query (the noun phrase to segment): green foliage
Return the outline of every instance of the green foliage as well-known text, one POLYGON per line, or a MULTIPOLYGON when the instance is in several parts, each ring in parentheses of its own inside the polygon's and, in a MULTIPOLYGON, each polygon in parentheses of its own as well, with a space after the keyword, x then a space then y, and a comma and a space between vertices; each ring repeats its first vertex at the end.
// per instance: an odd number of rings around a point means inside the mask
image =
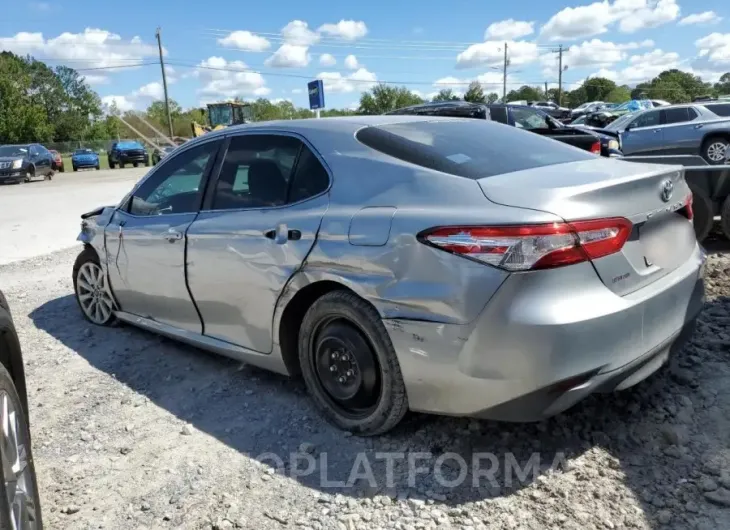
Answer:
POLYGON ((448 88, 446 89, 442 89, 433 97, 432 101, 434 102, 455 101, 461 99, 455 94, 454 94, 452 89, 448 88))
POLYGON ((718 96, 726 95, 730 95, 730 72, 723 74, 719 80, 719 82, 714 85, 714 89, 718 96))
POLYGON ((525 101, 537 101, 543 99, 543 92, 538 88, 525 85, 516 90, 513 90, 507 93, 506 98, 506 102, 527 100, 525 101))
POLYGON ((486 101, 488 104, 492 104, 499 100, 499 95, 496 93, 489 93, 486 97, 486 101))
POLYGON ((423 103, 423 99, 416 95, 405 87, 394 87, 381 83, 370 90, 361 94, 360 103, 358 111, 359 114, 374 115, 380 114, 405 107, 423 103))
POLYGON ((486 103, 487 100, 482 87, 480 83, 476 81, 470 82, 470 84, 464 96, 464 100, 469 102, 476 103, 486 103))

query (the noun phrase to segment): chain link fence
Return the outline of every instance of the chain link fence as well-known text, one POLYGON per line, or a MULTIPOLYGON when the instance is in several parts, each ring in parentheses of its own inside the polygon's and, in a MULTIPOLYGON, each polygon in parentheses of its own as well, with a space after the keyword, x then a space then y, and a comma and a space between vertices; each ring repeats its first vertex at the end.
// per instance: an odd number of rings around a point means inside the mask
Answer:
MULTIPOLYGON (((131 137, 129 138, 121 138, 118 140, 99 140, 79 141, 57 142, 51 142, 42 144, 48 149, 57 151, 63 156, 70 156, 76 149, 87 148, 101 154, 107 153, 111 146, 116 141, 137 141, 143 144, 151 151, 155 148, 142 138, 137 138, 131 137)), ((149 137, 152 141, 158 145, 168 145, 167 139, 157 137, 149 137)))

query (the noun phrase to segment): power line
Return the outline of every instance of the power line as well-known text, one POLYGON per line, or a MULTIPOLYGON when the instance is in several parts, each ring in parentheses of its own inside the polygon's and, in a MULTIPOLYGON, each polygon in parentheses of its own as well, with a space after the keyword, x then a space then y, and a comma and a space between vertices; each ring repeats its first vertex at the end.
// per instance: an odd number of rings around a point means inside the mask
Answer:
POLYGON ((145 62, 143 63, 133 64, 110 66, 97 67, 85 68, 75 68, 73 69, 80 72, 85 71, 110 70, 118 69, 135 68, 143 66, 147 66, 156 65, 160 63, 154 62, 145 62))

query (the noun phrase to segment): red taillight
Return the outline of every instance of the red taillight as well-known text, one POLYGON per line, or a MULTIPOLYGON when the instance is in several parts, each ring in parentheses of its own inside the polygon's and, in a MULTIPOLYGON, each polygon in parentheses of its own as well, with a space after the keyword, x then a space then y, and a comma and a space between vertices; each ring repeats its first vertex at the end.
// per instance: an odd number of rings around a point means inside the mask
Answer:
POLYGON ((508 270, 517 271, 552 268, 600 258, 620 251, 631 233, 632 223, 622 217, 595 220, 520 226, 460 226, 435 228, 421 234, 420 240, 439 249, 473 259, 508 270))
POLYGON ((685 204, 684 208, 686 213, 686 215, 689 220, 693 220, 694 215, 693 212, 693 195, 690 191, 690 193, 685 200, 685 204))
POLYGON ((590 151, 591 153, 600 155, 601 153, 601 146, 600 141, 597 141, 592 144, 590 151))

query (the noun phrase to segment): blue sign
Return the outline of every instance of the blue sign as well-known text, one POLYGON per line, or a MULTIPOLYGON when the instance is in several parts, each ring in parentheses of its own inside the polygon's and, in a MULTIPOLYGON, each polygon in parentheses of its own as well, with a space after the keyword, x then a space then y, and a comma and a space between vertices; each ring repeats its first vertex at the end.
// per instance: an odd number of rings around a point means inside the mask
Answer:
POLYGON ((323 80, 316 80, 308 83, 308 90, 310 109, 312 110, 323 109, 325 106, 324 95, 323 80))

